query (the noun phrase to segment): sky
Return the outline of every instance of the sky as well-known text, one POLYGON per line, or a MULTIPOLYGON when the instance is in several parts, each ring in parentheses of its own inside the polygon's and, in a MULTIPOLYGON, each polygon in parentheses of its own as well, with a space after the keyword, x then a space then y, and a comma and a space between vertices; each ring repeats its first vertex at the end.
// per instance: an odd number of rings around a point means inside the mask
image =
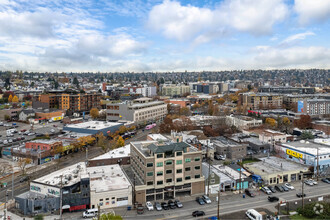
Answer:
POLYGON ((330 69, 330 0, 181 0, 57 0, 0 0, 0 70, 11 70, 61 72, 129 72, 201 71, 256 69, 323 68, 330 69))

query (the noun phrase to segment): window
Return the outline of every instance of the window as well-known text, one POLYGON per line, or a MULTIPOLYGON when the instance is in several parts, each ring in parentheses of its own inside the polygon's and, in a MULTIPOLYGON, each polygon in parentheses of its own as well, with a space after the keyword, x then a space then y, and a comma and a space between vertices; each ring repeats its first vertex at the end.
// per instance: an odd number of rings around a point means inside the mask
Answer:
POLYGON ((157 158, 163 158, 163 154, 157 154, 157 158))
POLYGON ((185 161, 187 163, 191 162, 191 158, 186 158, 185 161))
POLYGON ((186 176, 185 179, 186 180, 190 180, 192 178, 190 176, 186 176))
POLYGON ((147 163, 147 167, 153 167, 153 163, 147 163))
POLYGON ((210 182, 212 184, 216 183, 215 182, 215 179, 211 179, 210 182))
POLYGON ((109 200, 109 198, 106 198, 106 200, 109 200))
POLYGON ((163 171, 159 171, 158 173, 157 171, 157 176, 162 176, 163 175, 163 171))
POLYGON ((200 170, 200 166, 195 166, 195 170, 200 170))
POLYGON ((182 178, 177 178, 176 181, 178 182, 182 182, 182 178))
POLYGON ((163 183, 163 181, 157 181, 157 185, 162 185, 163 183))
POLYGON ((178 173, 182 173, 182 169, 177 169, 176 173, 177 172, 178 173))
POLYGON ((158 162, 157 165, 157 167, 162 167, 163 166, 163 162, 158 162))
POLYGON ((166 179, 166 183, 171 183, 172 181, 172 179, 166 179))
POLYGON ((153 176, 153 172, 149 172, 148 171, 147 176, 153 176))
POLYGON ((177 160, 176 163, 178 165, 182 164, 182 160, 177 160))
POLYGON ((167 166, 168 165, 171 165, 173 163, 171 162, 173 161, 169 160, 165 162, 167 166))
POLYGON ((172 172, 172 170, 166 170, 166 174, 171 174, 172 172))
POLYGON ((98 201, 103 201, 103 199, 101 199, 98 201))
POLYGON ((177 157, 178 156, 181 156, 182 154, 181 150, 180 152, 176 152, 177 157))
POLYGON ((197 179, 200 178, 200 175, 195 175, 196 180, 197 179))
POLYGON ((149 181, 148 183, 147 181, 147 185, 153 185, 153 181, 149 181))
POLYGON ((196 161, 200 161, 200 157, 196 157, 195 160, 196 161))
POLYGON ((192 169, 190 167, 186 167, 185 170, 186 171, 190 171, 192 169))

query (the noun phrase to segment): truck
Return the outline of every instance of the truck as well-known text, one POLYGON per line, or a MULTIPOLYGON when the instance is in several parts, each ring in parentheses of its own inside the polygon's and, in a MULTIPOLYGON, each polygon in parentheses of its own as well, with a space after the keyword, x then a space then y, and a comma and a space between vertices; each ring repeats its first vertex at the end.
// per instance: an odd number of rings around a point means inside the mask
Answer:
POLYGON ((263 215, 258 212, 257 211, 253 209, 250 209, 246 211, 246 216, 251 220, 263 220, 263 215))
POLYGON ((63 118, 63 116, 56 116, 58 117, 53 117, 50 119, 49 120, 50 124, 52 122, 58 121, 61 121, 63 118))

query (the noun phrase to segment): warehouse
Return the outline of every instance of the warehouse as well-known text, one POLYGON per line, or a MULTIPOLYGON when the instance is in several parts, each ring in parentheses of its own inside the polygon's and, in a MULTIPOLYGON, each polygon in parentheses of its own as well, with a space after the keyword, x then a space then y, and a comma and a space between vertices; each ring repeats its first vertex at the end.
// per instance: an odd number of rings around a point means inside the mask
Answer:
POLYGON ((105 135, 107 135, 109 133, 113 133, 117 131, 120 127, 121 126, 125 124, 121 123, 118 123, 102 121, 90 121, 88 122, 76 124, 66 125, 68 126, 63 127, 63 131, 69 131, 73 132, 82 133, 93 135, 101 132, 105 135))
POLYGON ((283 158, 302 164, 307 165, 314 168, 314 173, 318 172, 317 171, 317 165, 319 165, 319 172, 320 174, 324 173, 329 172, 330 166, 330 139, 324 139, 318 138, 320 139, 315 139, 311 141, 304 141, 304 140, 286 143, 275 147, 278 155, 283 158), (317 155, 319 156, 319 160, 317 160, 317 155))

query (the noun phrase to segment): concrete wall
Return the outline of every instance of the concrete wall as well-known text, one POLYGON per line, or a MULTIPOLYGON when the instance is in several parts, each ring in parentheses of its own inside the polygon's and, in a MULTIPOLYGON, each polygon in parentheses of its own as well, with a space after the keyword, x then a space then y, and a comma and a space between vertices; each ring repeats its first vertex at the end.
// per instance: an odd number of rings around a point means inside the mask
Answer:
POLYGON ((121 157, 119 158, 111 158, 96 160, 89 160, 88 166, 90 167, 99 166, 110 165, 117 164, 122 165, 126 165, 130 164, 130 157, 121 157), (118 162, 119 161, 121 162, 118 162))

